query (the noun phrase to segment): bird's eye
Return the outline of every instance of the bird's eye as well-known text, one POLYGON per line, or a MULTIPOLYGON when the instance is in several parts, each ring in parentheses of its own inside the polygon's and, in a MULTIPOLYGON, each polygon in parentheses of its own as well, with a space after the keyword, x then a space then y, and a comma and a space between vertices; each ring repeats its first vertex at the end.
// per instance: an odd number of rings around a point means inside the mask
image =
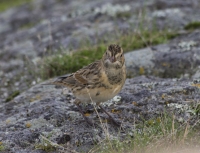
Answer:
POLYGON ((121 54, 121 56, 122 58, 123 54, 121 54))

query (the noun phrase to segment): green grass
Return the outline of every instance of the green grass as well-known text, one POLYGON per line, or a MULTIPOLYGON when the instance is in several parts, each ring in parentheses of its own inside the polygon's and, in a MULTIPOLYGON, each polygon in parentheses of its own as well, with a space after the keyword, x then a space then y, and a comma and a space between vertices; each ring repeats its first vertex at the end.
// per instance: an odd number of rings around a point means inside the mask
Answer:
POLYGON ((42 150, 46 152, 51 152, 56 150, 56 148, 52 145, 50 143, 46 142, 45 144, 37 144, 35 145, 35 149, 42 150))
POLYGON ((90 45, 86 45, 86 47, 82 47, 82 49, 78 49, 77 51, 71 51, 70 54, 63 53, 65 52, 61 50, 61 54, 58 54, 54 56, 44 59, 42 67, 40 73, 41 78, 43 79, 47 79, 55 76, 59 76, 65 74, 73 72, 87 65, 96 60, 101 59, 102 56, 106 49, 108 44, 115 43, 116 43, 122 46, 123 50, 126 52, 145 47, 158 44, 165 43, 170 39, 174 38, 178 34, 166 31, 158 31, 154 30, 156 31, 144 31, 126 34, 127 35, 122 35, 118 36, 115 40, 107 42, 108 43, 100 43, 99 45, 90 47, 90 45))
POLYGON ((23 4, 32 1, 30 0, 0 0, 0 12, 2 12, 12 7, 15 7, 23 4))
POLYGON ((6 100, 6 102, 9 102, 10 101, 20 94, 20 91, 16 90, 18 91, 15 91, 10 95, 9 96, 6 100))
POLYGON ((48 138, 47 138, 44 137, 43 139, 43 136, 40 136, 40 143, 36 143, 35 145, 35 149, 43 150, 43 151, 47 152, 51 152, 56 150, 56 147, 53 145, 52 144, 49 140, 50 139, 47 139, 50 138, 51 136, 52 132, 51 134, 50 132, 48 136, 48 138))
POLYGON ((197 134, 200 134, 198 129, 199 125, 199 123, 196 125, 192 127, 186 122, 184 123, 180 123, 175 120, 172 116, 165 115, 158 118, 152 119, 148 121, 145 121, 144 124, 140 123, 135 125, 135 129, 133 130, 133 134, 129 136, 125 139, 121 140, 117 138, 116 140, 112 140, 108 138, 103 141, 88 152, 91 153, 162 153, 168 150, 168 152, 166 153, 170 153, 169 149, 176 149, 180 147, 182 149, 181 147, 190 147, 193 145, 199 146, 200 149, 200 136, 197 134))
POLYGON ((196 22, 192 22, 188 24, 183 28, 186 30, 191 30, 200 29, 200 21, 194 21, 196 22))

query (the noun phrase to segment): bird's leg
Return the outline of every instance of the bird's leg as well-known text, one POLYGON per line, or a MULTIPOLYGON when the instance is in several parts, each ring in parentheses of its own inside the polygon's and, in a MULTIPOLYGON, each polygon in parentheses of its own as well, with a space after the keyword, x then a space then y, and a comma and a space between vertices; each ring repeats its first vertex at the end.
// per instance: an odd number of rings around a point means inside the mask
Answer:
POLYGON ((104 110, 102 111, 105 112, 109 117, 115 125, 120 126, 120 125, 108 112, 100 105, 98 106, 102 109, 100 110, 104 110))
POLYGON ((84 115, 84 113, 81 108, 79 104, 80 104, 81 101, 77 99, 76 99, 74 103, 77 107, 79 111, 82 115, 86 121, 90 126, 93 126, 94 125, 92 121, 84 115))

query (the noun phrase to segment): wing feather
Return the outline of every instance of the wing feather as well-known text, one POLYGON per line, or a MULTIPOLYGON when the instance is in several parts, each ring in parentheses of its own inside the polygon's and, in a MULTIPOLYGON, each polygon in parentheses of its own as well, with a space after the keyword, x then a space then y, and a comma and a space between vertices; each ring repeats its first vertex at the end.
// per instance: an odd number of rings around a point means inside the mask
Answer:
POLYGON ((94 84, 99 80, 98 78, 100 73, 101 67, 101 61, 99 60, 85 67, 70 75, 66 76, 67 75, 59 77, 53 82, 53 84, 67 86, 74 86, 79 85, 77 86, 88 85, 94 84))

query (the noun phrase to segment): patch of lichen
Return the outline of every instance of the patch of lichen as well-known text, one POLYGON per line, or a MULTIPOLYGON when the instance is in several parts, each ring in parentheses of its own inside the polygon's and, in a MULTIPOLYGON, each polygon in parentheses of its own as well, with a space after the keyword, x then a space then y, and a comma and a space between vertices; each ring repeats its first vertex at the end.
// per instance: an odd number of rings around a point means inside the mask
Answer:
POLYGON ((194 21, 196 22, 192 22, 186 25, 185 25, 184 29, 187 30, 191 30, 200 29, 200 21, 194 21))
POLYGON ((14 91, 8 98, 7 96, 6 102, 9 102, 10 101, 20 94, 20 91, 16 90, 18 91, 14 91))
POLYGON ((44 150, 42 151, 49 152, 56 151, 56 147, 54 143, 49 140, 49 139, 52 135, 51 136, 52 132, 51 134, 50 132, 48 138, 42 137, 41 139, 40 137, 40 142, 35 144, 35 149, 44 150))
POLYGON ((41 76, 41 78, 46 79, 56 76, 58 76, 69 73, 73 72, 101 58, 103 54, 106 50, 108 44, 115 43, 121 45, 124 51, 125 52, 126 52, 141 48, 162 43, 166 43, 169 39, 171 39, 178 35, 177 34, 166 31, 158 31, 154 30, 156 31, 144 31, 132 33, 121 35, 114 40, 116 41, 112 41, 105 43, 100 43, 99 45, 93 46, 85 45, 87 46, 82 47, 76 51, 72 51, 68 54, 64 53, 58 54, 44 59, 42 67, 40 72, 41 76))
POLYGON ((5 147, 4 147, 2 142, 0 140, 0 152, 1 152, 5 151, 5 147))
POLYGON ((32 0, 0 0, 0 12, 2 12, 10 8, 18 6, 31 1, 32 0))
POLYGON ((140 75, 144 75, 145 73, 145 71, 143 67, 140 67, 139 69, 139 73, 140 75))
POLYGON ((46 144, 39 144, 35 145, 35 149, 44 150, 42 151, 49 152, 57 150, 56 149, 54 146, 49 143, 44 143, 46 144))

